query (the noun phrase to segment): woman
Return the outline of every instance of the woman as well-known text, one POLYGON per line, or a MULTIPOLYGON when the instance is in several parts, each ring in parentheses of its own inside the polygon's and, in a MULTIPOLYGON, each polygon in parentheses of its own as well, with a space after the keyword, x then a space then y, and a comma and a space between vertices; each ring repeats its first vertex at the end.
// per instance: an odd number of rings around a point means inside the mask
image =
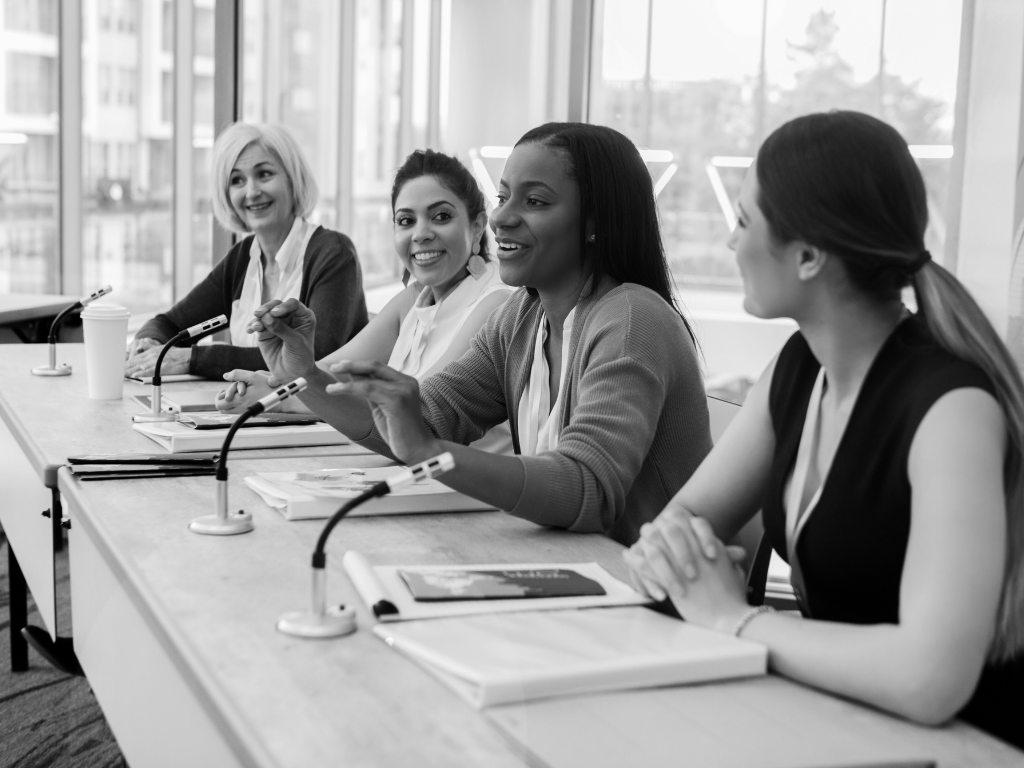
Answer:
POLYGON ((311 385, 300 397, 315 412, 362 444, 411 464, 450 450, 457 468, 441 478, 451 487, 539 524, 606 534, 626 544, 635 540, 641 524, 655 515, 710 449, 708 414, 694 341, 672 295, 649 174, 634 145, 617 131, 596 125, 552 123, 530 131, 519 141, 506 163, 491 223, 503 282, 522 287, 484 326, 465 356, 421 383, 377 362, 341 361, 330 369, 345 379, 338 383, 314 365, 309 342, 316 318, 296 301, 271 302, 258 309, 252 325, 276 381, 304 375, 311 385), (497 456, 464 446, 491 427, 508 419, 517 456, 497 456))
POLYGON ((769 367, 712 453, 626 556, 636 582, 656 599, 670 598, 685 619, 767 645, 773 670, 798 680, 931 725, 957 715, 1019 746, 1024 746, 1024 529, 1022 458, 1024 391, 1015 363, 973 299, 952 275, 930 260, 924 244, 928 205, 921 175, 900 134, 877 119, 853 111, 804 116, 782 126, 765 141, 739 195, 739 224, 730 241, 744 279, 746 309, 759 317, 792 317, 800 328, 769 367), (723 544, 762 506, 765 531, 776 551, 790 562, 803 618, 747 607, 742 579, 723 544), (901 303, 901 290, 909 284, 915 289, 918 311, 911 315, 901 303))
POLYGON ((266 367, 261 355, 246 327, 254 309, 269 300, 295 297, 312 307, 321 323, 314 345, 321 355, 337 348, 367 323, 360 269, 354 246, 345 235, 306 222, 319 197, 315 180, 295 140, 282 126, 235 123, 218 136, 212 155, 213 213, 222 226, 239 233, 253 232, 236 244, 205 278, 171 309, 144 324, 127 351, 126 376, 151 376, 161 346, 183 329, 224 313, 229 317, 231 345, 199 345, 170 349, 162 362, 161 374, 190 374, 216 379, 234 368, 254 370, 266 367))
MULTIPOLYGON (((420 381, 463 355, 491 313, 505 302, 512 290, 501 282, 496 265, 488 259, 486 200, 469 170, 457 159, 430 149, 411 153, 396 175, 391 194, 395 249, 412 280, 353 340, 316 363, 325 370, 336 361, 347 359, 378 361, 420 381)), ((235 370, 223 377, 233 383, 216 399, 219 410, 240 411, 271 391, 266 373, 235 370)), ((497 452, 511 452, 511 437, 507 426, 498 426, 475 446, 497 452)), ((282 410, 309 411, 294 397, 280 404, 282 410)))

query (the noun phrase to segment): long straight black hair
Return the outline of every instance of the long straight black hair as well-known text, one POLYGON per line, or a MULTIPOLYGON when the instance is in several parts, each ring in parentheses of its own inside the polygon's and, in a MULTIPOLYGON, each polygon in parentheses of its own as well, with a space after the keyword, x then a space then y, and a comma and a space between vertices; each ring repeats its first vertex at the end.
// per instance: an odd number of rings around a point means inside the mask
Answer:
POLYGON ((955 276, 931 260, 925 249, 924 236, 928 218, 927 201, 923 178, 903 138, 893 127, 869 115, 846 110, 802 116, 785 124, 767 138, 757 154, 756 171, 760 191, 758 203, 775 241, 784 243, 799 239, 840 259, 854 288, 879 301, 898 300, 901 287, 913 285, 920 315, 937 344, 951 354, 981 368, 992 381, 1007 424, 1007 453, 1003 469, 1007 527, 1006 568, 995 633, 988 657, 997 661, 1008 659, 1024 649, 1024 384, 1015 361, 977 303, 955 276))
POLYGON ((579 235, 580 253, 591 255, 595 280, 606 274, 619 282, 634 283, 649 288, 663 298, 680 316, 695 344, 696 339, 676 296, 664 249, 651 177, 636 147, 626 136, 609 127, 575 122, 551 122, 530 130, 515 145, 538 143, 563 151, 569 175, 577 184, 581 206, 579 235), (587 242, 587 221, 593 221, 594 242, 587 242))

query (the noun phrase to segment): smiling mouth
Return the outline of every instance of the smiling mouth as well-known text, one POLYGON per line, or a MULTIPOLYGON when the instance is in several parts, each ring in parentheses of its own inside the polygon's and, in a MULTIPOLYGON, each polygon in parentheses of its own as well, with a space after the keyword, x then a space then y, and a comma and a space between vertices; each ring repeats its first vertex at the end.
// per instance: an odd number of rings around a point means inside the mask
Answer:
POLYGON ((414 263, 419 266, 423 266, 431 264, 440 259, 445 253, 445 251, 440 250, 436 251, 430 251, 411 254, 414 263))
POLYGON ((520 251, 525 249, 527 246, 507 241, 497 242, 497 247, 498 255, 512 256, 517 255, 520 251))
POLYGON ((267 201, 259 203, 255 204, 252 204, 245 206, 245 210, 250 213, 258 214, 266 210, 272 203, 272 201, 267 201))

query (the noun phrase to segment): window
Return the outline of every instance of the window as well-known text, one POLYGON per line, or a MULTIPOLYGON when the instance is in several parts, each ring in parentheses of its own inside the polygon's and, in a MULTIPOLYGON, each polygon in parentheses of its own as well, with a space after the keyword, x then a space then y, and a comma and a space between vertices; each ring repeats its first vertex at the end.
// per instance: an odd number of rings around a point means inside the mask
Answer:
POLYGON ((58 27, 58 15, 57 0, 5 0, 3 7, 4 19, 4 26, 9 30, 36 33, 56 36, 58 27))
POLYGON ((171 81, 173 71, 162 57, 143 55, 150 43, 140 30, 156 30, 164 8, 162 0, 106 0, 95 5, 83 5, 83 28, 94 26, 116 36, 117 44, 105 43, 101 33, 98 45, 83 47, 84 114, 83 139, 83 230, 82 281, 87 290, 109 282, 116 288, 118 299, 135 315, 166 309, 172 303, 173 279, 171 211, 172 189, 172 155, 170 151, 171 81), (148 26, 139 19, 151 19, 148 26))
POLYGON ((6 57, 6 110, 12 114, 30 115, 35 114, 48 115, 56 112, 58 104, 57 83, 57 61, 55 57, 16 52, 7 52, 6 57))
POLYGON ((592 58, 590 120, 617 128, 650 152, 648 164, 658 191, 667 254, 679 285, 739 288, 739 276, 726 242, 732 223, 732 205, 743 175, 761 140, 778 125, 800 114, 836 108, 854 109, 877 115, 896 126, 911 145, 925 176, 932 211, 927 240, 930 250, 941 259, 959 47, 960 0, 795 0, 783 4, 766 0, 719 0, 703 3, 680 3, 669 0, 605 0, 599 3, 592 58), (920 34, 920 19, 928 17, 928 35, 920 34))

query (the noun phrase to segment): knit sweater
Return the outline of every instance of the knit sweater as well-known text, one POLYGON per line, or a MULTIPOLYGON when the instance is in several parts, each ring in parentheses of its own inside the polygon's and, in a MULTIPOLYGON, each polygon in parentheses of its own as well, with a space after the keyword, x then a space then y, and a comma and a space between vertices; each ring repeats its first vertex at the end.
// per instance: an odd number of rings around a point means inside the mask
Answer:
MULTIPOLYGON (((300 291, 297 299, 314 311, 317 321, 314 348, 316 358, 320 359, 344 344, 368 322, 360 268, 354 244, 343 234, 319 226, 310 239, 304 256, 300 291)), ((239 299, 250 258, 250 249, 254 235, 250 235, 234 245, 223 260, 217 263, 206 277, 168 311, 157 315, 142 326, 135 338, 152 338, 164 343, 185 328, 221 314, 230 317, 233 302, 239 299)), ((220 379, 224 373, 234 369, 260 370, 268 368, 258 348, 216 344, 192 346, 188 373, 212 379, 220 379)))
MULTIPOLYGON (((528 520, 580 532, 600 532, 628 546, 637 540, 640 526, 656 517, 712 448, 705 391, 695 346, 680 316, 655 292, 634 284, 618 284, 607 278, 578 302, 570 342, 558 448, 535 456, 518 456, 526 473, 521 497, 510 513, 528 520)), ((463 357, 420 384, 423 419, 437 438, 463 444, 478 439, 487 429, 508 420, 515 450, 519 455, 518 404, 529 377, 542 310, 539 299, 521 288, 489 319, 463 357)), ((392 454, 375 428, 361 443, 380 453, 392 454)))

